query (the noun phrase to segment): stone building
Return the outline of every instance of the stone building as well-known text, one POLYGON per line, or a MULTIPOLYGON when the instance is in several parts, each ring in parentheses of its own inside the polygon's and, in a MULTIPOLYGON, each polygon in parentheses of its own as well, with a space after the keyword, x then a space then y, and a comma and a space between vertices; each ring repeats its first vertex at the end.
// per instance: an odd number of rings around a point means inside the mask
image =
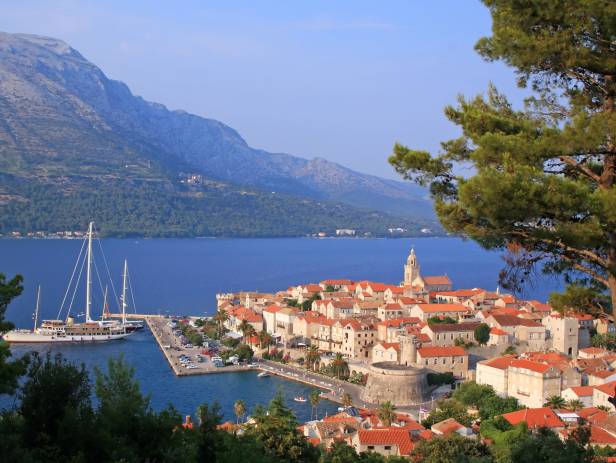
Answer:
POLYGON ((561 373, 559 369, 551 365, 520 359, 511 361, 508 371, 508 395, 517 399, 523 405, 530 408, 535 408, 542 407, 551 396, 560 395, 561 389, 561 373))
POLYGON ((564 317, 559 314, 552 314, 543 318, 542 323, 546 328, 546 335, 552 349, 574 358, 578 356, 579 336, 579 323, 578 319, 570 317, 564 317))
POLYGON ((458 323, 454 324, 444 323, 423 326, 420 332, 427 334, 431 340, 433 346, 450 346, 454 345, 456 340, 459 339, 465 342, 475 342, 474 333, 475 330, 481 323, 458 323))
POLYGON ((450 372, 456 377, 466 379, 468 372, 468 354, 463 348, 455 346, 439 346, 435 347, 422 347, 417 350, 417 364, 422 366, 428 369, 443 373, 450 372))

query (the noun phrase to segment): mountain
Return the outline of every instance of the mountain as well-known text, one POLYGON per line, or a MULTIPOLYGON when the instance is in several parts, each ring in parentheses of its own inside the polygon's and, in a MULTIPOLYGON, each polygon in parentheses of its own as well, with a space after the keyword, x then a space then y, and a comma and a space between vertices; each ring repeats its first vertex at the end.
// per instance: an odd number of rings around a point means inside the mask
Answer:
MULTIPOLYGON (((81 210, 88 204, 102 204, 110 229, 139 233, 140 227, 128 227, 126 222, 139 223, 134 216, 124 220, 118 200, 140 203, 133 206, 143 216, 143 206, 161 210, 177 200, 181 233, 239 234, 294 234, 343 227, 383 234, 386 227, 401 227, 416 231, 421 226, 432 223, 432 208, 423 191, 405 184, 359 173, 322 159, 308 160, 286 154, 274 154, 251 148, 236 131, 220 122, 179 111, 170 111, 165 106, 135 97, 124 83, 108 79, 101 70, 64 42, 56 39, 31 35, 0 33, 0 202, 6 210, 0 219, 0 229, 34 227, 37 214, 53 215, 35 226, 50 228, 71 226, 71 211, 62 211, 62 202, 79 198, 72 207, 81 210), (215 226, 209 227, 208 223, 224 221, 223 217, 233 217, 244 225, 215 226), (201 216, 206 209, 209 213, 200 218, 207 223, 196 231, 188 216, 201 216), (275 232, 266 222, 282 222, 275 232), (54 197, 54 201, 42 208, 41 201, 54 197), (290 227, 291 219, 299 223, 290 227), (116 202, 110 201, 117 194, 116 202)), ((160 219, 173 228, 174 220, 154 214, 147 223, 153 227, 160 219)))

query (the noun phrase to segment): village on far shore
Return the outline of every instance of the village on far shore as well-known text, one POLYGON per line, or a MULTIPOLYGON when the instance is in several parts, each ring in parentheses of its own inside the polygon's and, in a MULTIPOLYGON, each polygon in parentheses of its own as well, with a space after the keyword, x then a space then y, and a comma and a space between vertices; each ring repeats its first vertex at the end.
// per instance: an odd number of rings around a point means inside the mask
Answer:
MULTIPOLYGON (((217 306, 229 336, 243 339, 262 359, 299 368, 352 384, 358 391, 355 398, 345 392, 338 414, 319 418, 317 414, 300 428, 310 442, 327 447, 344 440, 358 452, 371 451, 386 455, 408 456, 418 441, 438 438, 456 433, 469 439, 485 439, 479 432, 479 426, 486 417, 481 404, 465 403, 468 421, 451 417, 435 422, 435 417, 448 415, 441 409, 456 391, 475 387, 490 399, 494 396, 512 411, 488 418, 503 417, 512 427, 524 423, 529 429, 550 428, 563 440, 584 423, 590 425, 590 445, 616 448, 616 409, 609 400, 616 390, 616 353, 606 349, 600 342, 616 332, 613 322, 606 316, 577 312, 559 313, 547 304, 536 300, 521 300, 510 294, 478 288, 455 289, 448 275, 422 276, 417 254, 412 248, 404 267, 404 279, 400 284, 332 279, 290 287, 275 293, 246 292, 217 294, 217 306), (382 412, 383 403, 390 414, 382 412)), ((227 422, 224 426, 231 429, 239 426, 227 422)))

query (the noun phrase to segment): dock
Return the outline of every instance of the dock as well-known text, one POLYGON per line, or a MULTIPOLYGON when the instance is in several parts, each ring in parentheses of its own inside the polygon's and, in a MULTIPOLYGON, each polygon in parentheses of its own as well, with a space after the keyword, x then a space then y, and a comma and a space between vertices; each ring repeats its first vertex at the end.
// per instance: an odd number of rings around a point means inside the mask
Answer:
POLYGON ((148 326, 170 366, 176 376, 188 376, 234 372, 245 372, 257 370, 257 368, 246 365, 228 365, 224 367, 215 367, 206 355, 203 362, 194 362, 196 368, 192 369, 188 369, 181 364, 179 359, 183 354, 192 358, 201 353, 201 347, 188 348, 181 346, 178 341, 177 337, 173 335, 171 328, 167 326, 168 320, 162 316, 157 316, 143 315, 141 319, 145 320, 148 326))

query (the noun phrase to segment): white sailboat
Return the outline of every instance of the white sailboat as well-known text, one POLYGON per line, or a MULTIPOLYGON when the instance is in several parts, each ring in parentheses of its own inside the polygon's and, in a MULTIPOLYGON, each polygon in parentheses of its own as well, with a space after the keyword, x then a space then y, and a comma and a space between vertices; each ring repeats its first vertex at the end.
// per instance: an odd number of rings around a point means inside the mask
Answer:
MULTIPOLYGON (((57 343, 102 342, 120 339, 124 338, 130 334, 122 323, 97 321, 92 319, 91 315, 92 297, 92 266, 93 262, 92 247, 94 222, 90 222, 87 234, 86 277, 85 323, 76 323, 72 317, 68 316, 66 320, 43 320, 39 328, 37 327, 40 298, 40 286, 37 295, 37 304, 35 314, 35 321, 33 330, 13 330, 8 332, 3 336, 4 340, 10 343, 57 343)), ((69 283, 69 289, 75 273, 75 269, 69 283)), ((81 256, 80 252, 78 264, 81 256)))
MULTIPOLYGON (((122 285, 122 291, 120 299, 121 300, 122 316, 122 324, 125 328, 127 332, 131 333, 138 330, 142 329, 144 326, 142 321, 136 320, 127 320, 126 310, 128 306, 127 301, 128 277, 128 263, 126 258, 124 262, 124 267, 122 285)), ((132 293, 132 285, 131 287, 131 295, 132 293)))

